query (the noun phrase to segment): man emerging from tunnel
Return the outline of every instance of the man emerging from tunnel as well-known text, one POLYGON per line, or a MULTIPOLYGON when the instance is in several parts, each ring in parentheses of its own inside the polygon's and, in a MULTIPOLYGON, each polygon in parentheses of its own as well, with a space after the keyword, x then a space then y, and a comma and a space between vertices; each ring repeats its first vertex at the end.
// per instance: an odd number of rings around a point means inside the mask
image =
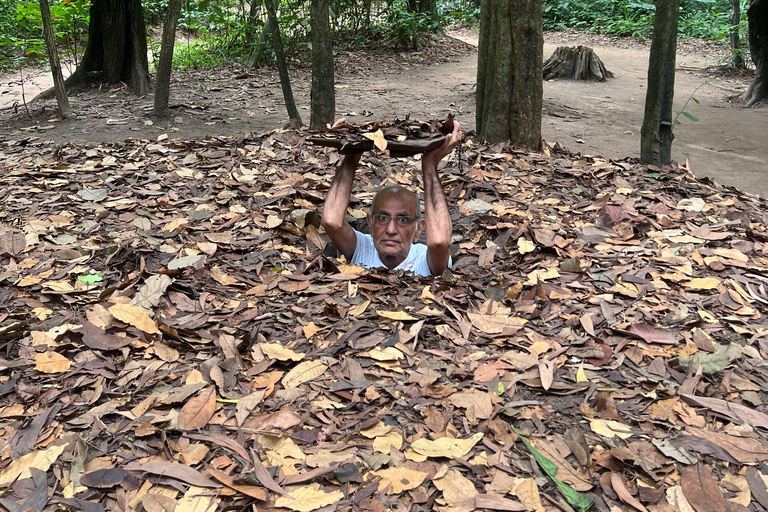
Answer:
POLYGON ((401 186, 391 186, 380 189, 375 196, 369 210, 367 221, 371 234, 364 234, 352 228, 344 219, 349 203, 355 172, 361 156, 360 152, 346 155, 337 170, 328 193, 323 214, 322 225, 339 252, 345 256, 351 263, 368 268, 385 267, 389 269, 409 271, 422 276, 439 275, 450 266, 450 248, 452 232, 452 224, 446 198, 437 171, 438 163, 453 151, 463 137, 458 122, 454 122, 454 129, 441 146, 424 154, 421 160, 424 190, 424 215, 420 211, 417 194, 401 186), (426 245, 415 243, 426 228, 426 245))

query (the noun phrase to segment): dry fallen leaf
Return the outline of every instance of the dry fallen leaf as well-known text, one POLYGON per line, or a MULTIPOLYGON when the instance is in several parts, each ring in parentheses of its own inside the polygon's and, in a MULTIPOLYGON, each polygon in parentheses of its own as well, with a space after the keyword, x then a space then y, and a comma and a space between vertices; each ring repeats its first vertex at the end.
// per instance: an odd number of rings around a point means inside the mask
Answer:
POLYGON ((149 334, 160 334, 158 327, 143 308, 126 304, 117 304, 112 306, 108 309, 109 313, 117 319, 135 327, 140 330, 149 334))
POLYGON ((434 440, 430 440, 423 438, 419 439, 412 443, 411 447, 415 452, 428 457, 442 457, 455 458, 462 457, 468 453, 483 437, 483 433, 478 432, 469 438, 465 439, 458 439, 443 437, 434 440))

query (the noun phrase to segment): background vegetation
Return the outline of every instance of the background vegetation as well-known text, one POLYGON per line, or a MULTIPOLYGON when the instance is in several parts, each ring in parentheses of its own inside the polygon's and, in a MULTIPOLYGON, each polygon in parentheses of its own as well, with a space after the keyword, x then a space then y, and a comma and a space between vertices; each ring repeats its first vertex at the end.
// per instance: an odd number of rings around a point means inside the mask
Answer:
MULTIPOLYGON (((331 0, 332 26, 338 35, 340 48, 374 44, 384 46, 407 48, 417 47, 439 32, 444 25, 474 26, 479 16, 480 0, 438 0, 439 18, 409 11, 407 0, 331 0)), ((231 62, 246 62, 261 38, 267 55, 271 54, 271 36, 261 34, 267 17, 263 4, 250 5, 243 0, 186 0, 179 24, 184 42, 177 45, 174 63, 176 67, 209 67, 231 62)), ((655 5, 646 0, 544 0, 544 30, 576 30, 645 39, 651 36, 655 5)), ((45 61, 38 0, 4 0, 0 5, 0 68, 16 67, 45 61)), ((680 36, 719 40, 726 40, 731 29, 729 0, 681 0, 680 36)), ((64 61, 73 67, 85 46, 88 30, 89 0, 53 0, 51 6, 59 49, 65 53, 64 61)), ((277 0, 279 4, 279 21, 287 52, 294 57, 309 47, 309 2, 302 0, 277 0)), ((143 0, 149 27, 161 26, 168 0, 143 0)), ((746 19, 744 15, 739 29, 746 42, 746 19)), ((149 46, 157 51, 159 37, 154 37, 149 46)), ((746 10, 748 0, 742 0, 742 13, 746 10)))

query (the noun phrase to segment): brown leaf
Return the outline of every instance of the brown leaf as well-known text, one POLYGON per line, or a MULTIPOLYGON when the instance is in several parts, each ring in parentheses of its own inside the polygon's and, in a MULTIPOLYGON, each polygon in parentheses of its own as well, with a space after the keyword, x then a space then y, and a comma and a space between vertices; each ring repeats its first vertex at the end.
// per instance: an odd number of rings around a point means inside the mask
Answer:
POLYGON ((181 410, 178 417, 178 427, 182 430, 193 430, 205 427, 211 419, 216 409, 216 390, 215 386, 210 386, 203 390, 195 397, 188 401, 181 410))
POLYGON ((635 498, 631 495, 622 481, 621 476, 615 472, 611 472, 611 485, 616 493, 622 501, 630 505, 641 512, 647 512, 647 509, 635 498))
POLYGON ((654 327, 644 324, 634 324, 629 327, 628 332, 644 340, 649 343, 670 344, 676 345, 678 342, 673 333, 664 329, 654 327))
POLYGON ((701 464, 695 466, 686 468, 682 471, 681 478, 681 484, 684 496, 697 512, 728 512, 728 508, 727 503, 719 486, 717 481, 714 477, 710 468, 701 464))
POLYGON ((193 468, 187 465, 169 462, 148 462, 146 463, 133 463, 123 466, 127 471, 143 472, 179 480, 191 485, 199 487, 208 487, 217 488, 223 486, 209 479, 193 468))

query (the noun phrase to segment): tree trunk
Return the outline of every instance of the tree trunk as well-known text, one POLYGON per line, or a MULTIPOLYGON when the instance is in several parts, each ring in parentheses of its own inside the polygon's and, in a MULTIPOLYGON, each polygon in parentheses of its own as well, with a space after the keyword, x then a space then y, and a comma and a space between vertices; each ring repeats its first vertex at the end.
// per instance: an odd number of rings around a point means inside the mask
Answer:
POLYGON ((164 22, 160 54, 156 78, 154 102, 154 115, 161 118, 169 116, 169 95, 175 37, 177 25, 182 3, 182 0, 170 0, 168 6, 164 22))
POLYGON ((657 0, 653 35, 650 54, 644 117, 641 133, 641 159, 643 163, 661 166, 671 164, 671 148, 674 137, 672 111, 674 92, 674 85, 679 9, 680 0, 657 0))
POLYGON ((427 13, 433 21, 439 22, 439 16, 437 4, 437 0, 408 0, 408 8, 410 12, 417 13, 427 13))
POLYGON ((732 11, 731 16, 731 22, 732 28, 730 32, 730 45, 732 54, 731 65, 738 70, 744 67, 744 62, 741 49, 738 26, 741 18, 740 3, 741 0, 730 0, 731 7, 732 11))
MULTIPOLYGON (((268 16, 263 25, 258 41, 255 42, 251 41, 247 44, 253 44, 253 49, 248 59, 247 64, 248 68, 254 68, 266 60, 267 55, 266 52, 268 38, 272 32, 271 21, 268 16)), ((255 25, 256 13, 257 11, 256 6, 260 6, 260 4, 254 1, 251 5, 250 25, 252 23, 251 32, 255 25)))
POLYGON ((310 129, 317 130, 322 130, 326 123, 333 123, 335 116, 335 101, 334 68, 332 35, 330 25, 328 0, 312 0, 311 5, 312 76, 311 89, 311 102, 310 129))
POLYGON ((289 118, 292 123, 300 126, 302 122, 295 103, 293 95, 285 56, 282 43, 276 11, 276 7, 272 0, 264 0, 272 27, 272 33, 273 43, 281 84, 283 94, 289 118))
MULTIPOLYGON (((72 75, 64 82, 68 89, 86 85, 93 79, 102 80, 112 86, 122 82, 127 84, 136 95, 143 95, 149 92, 147 48, 146 42, 147 36, 141 0, 92 0, 90 8, 89 37, 85 52, 79 65, 72 75)), ((40 93, 39 97, 50 97, 53 89, 40 93)))
POLYGON ((60 117, 63 119, 69 118, 73 115, 70 107, 61 69, 61 67, 52 26, 52 20, 48 0, 39 0, 40 7, 44 30, 44 35, 47 53, 50 64, 53 77, 55 94, 60 117))
POLYGON ((476 125, 478 134, 488 142, 495 143, 509 141, 526 144, 531 149, 538 149, 541 141, 541 124, 543 85, 542 76, 543 46, 542 17, 542 2, 535 0, 482 0, 481 7, 478 59, 476 125))
POLYGON ((768 0, 753 0, 747 12, 749 27, 749 33, 750 55, 756 67, 755 78, 742 99, 747 108, 768 97, 768 0))

